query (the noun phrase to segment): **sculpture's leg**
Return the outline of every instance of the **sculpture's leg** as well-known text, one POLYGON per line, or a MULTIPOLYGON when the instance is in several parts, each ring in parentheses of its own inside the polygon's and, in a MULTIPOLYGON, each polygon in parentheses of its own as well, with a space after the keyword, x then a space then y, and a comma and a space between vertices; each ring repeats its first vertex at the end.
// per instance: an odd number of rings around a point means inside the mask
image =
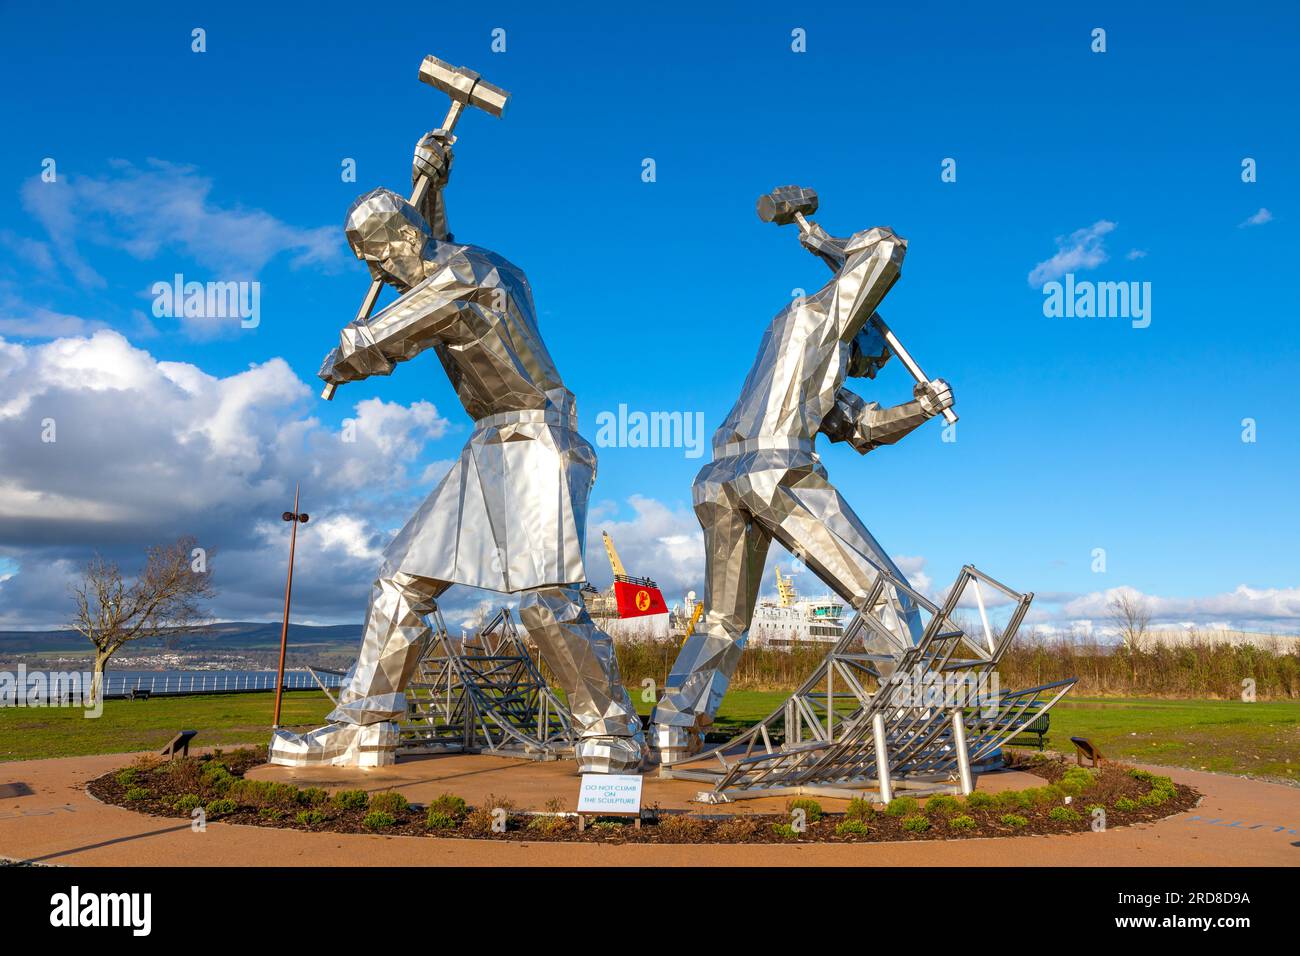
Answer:
POLYGON ((677 759, 701 748, 703 728, 714 718, 743 650, 761 584, 770 538, 736 503, 728 486, 702 481, 696 485, 696 513, 703 527, 706 561, 705 601, 706 614, 699 627, 682 645, 668 677, 666 689, 652 716, 651 749, 662 762, 677 759))
POLYGON ((579 736, 576 751, 580 772, 621 773, 637 771, 643 759, 644 739, 640 719, 621 680, 612 639, 593 622, 576 585, 545 587, 525 592, 519 607, 519 618, 564 692, 579 736))
POLYGON ((868 652, 898 655, 921 639, 922 625, 916 607, 906 596, 890 590, 874 608, 864 606, 883 569, 904 584, 907 579, 888 556, 836 488, 818 471, 802 468, 791 470, 779 484, 759 518, 781 544, 802 560, 809 569, 858 612, 875 615, 893 635, 889 641, 874 633, 865 641, 868 652))
POLYGON ((373 585, 361 651, 344 682, 338 705, 327 717, 331 724, 301 736, 277 729, 270 744, 270 763, 294 766, 321 764, 348 766, 375 766, 393 763, 398 736, 397 720, 406 713, 405 690, 433 633, 424 618, 436 609, 436 597, 449 587, 447 582, 397 572, 380 578, 373 585))

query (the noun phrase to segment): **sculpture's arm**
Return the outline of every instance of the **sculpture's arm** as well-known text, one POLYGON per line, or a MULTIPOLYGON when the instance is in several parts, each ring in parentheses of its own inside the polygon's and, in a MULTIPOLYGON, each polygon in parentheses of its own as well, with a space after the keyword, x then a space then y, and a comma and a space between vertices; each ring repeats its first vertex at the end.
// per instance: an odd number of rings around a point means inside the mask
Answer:
POLYGON ((927 385, 916 384, 914 391, 916 399, 890 408, 882 408, 877 402, 868 402, 847 388, 840 388, 836 395, 835 405, 822 422, 818 431, 833 442, 847 442, 862 455, 877 447, 895 443, 952 404, 951 390, 943 380, 935 380, 927 385))
POLYGON ((340 345, 328 355, 318 376, 325 381, 336 384, 363 379, 372 375, 389 375, 397 363, 411 359, 444 338, 459 322, 462 311, 473 307, 472 300, 479 287, 457 283, 447 286, 447 270, 442 270, 422 281, 367 321, 350 323, 340 332, 340 345))
POLYGON ((800 241, 805 248, 822 259, 835 274, 819 295, 834 289, 833 303, 834 317, 841 338, 846 341, 854 338, 901 275, 901 267, 908 244, 886 227, 874 227, 845 238, 832 237, 818 224, 811 223, 801 232, 800 241))
POLYGON ((850 253, 843 268, 836 278, 842 299, 846 301, 839 317, 843 323, 840 328, 841 338, 847 340, 856 336, 901 275, 901 269, 907 246, 906 242, 887 228, 876 227, 851 238, 850 253))

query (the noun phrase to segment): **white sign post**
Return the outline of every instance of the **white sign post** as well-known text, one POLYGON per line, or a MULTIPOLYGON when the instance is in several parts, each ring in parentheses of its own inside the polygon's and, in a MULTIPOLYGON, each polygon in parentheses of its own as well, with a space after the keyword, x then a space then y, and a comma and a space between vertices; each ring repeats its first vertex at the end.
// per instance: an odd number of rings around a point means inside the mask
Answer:
POLYGON ((642 790, 642 776, 634 775, 582 774, 577 811, 579 815, 580 829, 585 827, 583 814, 610 816, 633 816, 636 820, 636 826, 640 829, 642 790))

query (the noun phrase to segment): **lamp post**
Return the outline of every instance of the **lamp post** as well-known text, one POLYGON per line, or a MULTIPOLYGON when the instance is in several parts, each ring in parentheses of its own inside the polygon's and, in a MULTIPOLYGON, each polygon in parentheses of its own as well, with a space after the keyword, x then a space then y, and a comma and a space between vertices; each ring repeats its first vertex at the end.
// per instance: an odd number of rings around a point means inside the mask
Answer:
POLYGON ((284 607, 277 678, 273 728, 278 728, 280 722, 284 672, 287 643, 287 630, 289 622, 291 593, 292 586, 297 527, 299 523, 306 524, 310 515, 298 512, 299 500, 299 488, 296 484, 295 491, 294 511, 282 513, 282 519, 292 524, 289 561, 284 603, 284 607))

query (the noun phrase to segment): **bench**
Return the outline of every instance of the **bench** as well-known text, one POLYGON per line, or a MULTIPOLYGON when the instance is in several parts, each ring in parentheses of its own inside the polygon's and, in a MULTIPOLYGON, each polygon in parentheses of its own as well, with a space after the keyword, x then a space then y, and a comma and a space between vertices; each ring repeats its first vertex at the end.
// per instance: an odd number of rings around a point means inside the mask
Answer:
POLYGON ((1036 745, 1041 752, 1045 747, 1046 736, 1050 728, 1050 713, 1041 713, 1020 730, 1016 738, 1007 742, 1013 745, 1032 746, 1036 745), (1021 739, 1036 735, 1036 741, 1021 739))
POLYGON ((148 700, 152 692, 148 689, 138 687, 130 690, 127 696, 129 700, 148 700))

